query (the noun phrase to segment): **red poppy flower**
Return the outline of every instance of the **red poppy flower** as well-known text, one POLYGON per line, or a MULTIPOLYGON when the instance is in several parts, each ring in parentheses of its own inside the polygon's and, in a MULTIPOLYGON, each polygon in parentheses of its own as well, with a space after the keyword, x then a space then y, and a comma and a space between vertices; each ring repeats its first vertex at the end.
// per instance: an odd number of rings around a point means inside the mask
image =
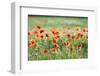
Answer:
POLYGON ((44 39, 44 35, 42 34, 40 34, 40 38, 43 39, 44 39))
POLYGON ((46 34, 46 37, 50 37, 50 35, 48 34, 46 34))
POLYGON ((37 42, 33 39, 30 40, 30 41, 32 45, 35 45, 36 43, 37 42))
POLYGON ((38 34, 38 32, 36 31, 34 31, 34 34, 38 34))
POLYGON ((85 29, 83 29, 83 32, 85 32, 85 29))
POLYGON ((56 34, 54 33, 56 32, 52 31, 51 30, 52 34, 56 34))
POLYGON ((79 48, 77 49, 81 49, 82 47, 82 45, 80 43, 77 47, 79 48))
POLYGON ((78 36, 77 35, 75 39, 78 39, 80 37, 78 36))
POLYGON ((88 28, 84 28, 83 31, 84 32, 88 32, 88 28))
POLYGON ((68 45, 68 44, 65 40, 64 45, 68 45))
POLYGON ((55 38, 60 38, 60 34, 58 32, 56 35, 55 33, 55 38))
POLYGON ((71 32, 70 34, 67 34, 68 39, 69 38, 73 37, 72 36, 71 32))
POLYGON ((72 47, 72 44, 70 44, 69 47, 72 47))
POLYGON ((57 49, 56 48, 52 48, 51 51, 52 55, 53 54, 57 53, 57 49))
POLYGON ((55 34, 57 35, 61 34, 60 33, 56 31, 55 34))
POLYGON ((41 28, 40 33, 43 33, 45 31, 42 29, 41 28))
POLYGON ((79 32, 76 34, 80 37, 81 36, 82 37, 83 36, 83 32, 79 32))
POLYGON ((36 41, 33 39, 32 39, 28 41, 28 46, 35 46, 36 45, 36 41))
POLYGON ((34 31, 34 37, 39 37, 39 35, 37 31, 34 31))
POLYGON ((54 44, 55 48, 59 48, 59 45, 58 44, 54 44))
POLYGON ((32 33, 30 32, 28 32, 28 35, 32 35, 32 33))
POLYGON ((46 49, 42 51, 42 55, 43 54, 47 55, 48 54, 48 50, 46 49))
POLYGON ((57 35, 60 34, 56 28, 52 28, 51 31, 53 35, 57 35))
POLYGON ((57 43, 57 39, 55 38, 53 38, 53 43, 57 43))
POLYGON ((72 38, 73 39, 77 38, 73 35, 72 38))
POLYGON ((62 34, 65 34, 67 32, 62 32, 62 34))
POLYGON ((38 29, 42 28, 38 25, 35 27, 38 29))
POLYGON ((60 37, 59 35, 55 35, 54 38, 56 39, 60 37))
POLYGON ((74 48, 72 47, 70 47, 70 52, 71 54, 74 50, 74 48))
POLYGON ((35 41, 31 40, 33 41, 31 41, 32 45, 35 44, 35 41))
POLYGON ((71 44, 69 42, 65 41, 64 44, 65 45, 69 47, 71 44))

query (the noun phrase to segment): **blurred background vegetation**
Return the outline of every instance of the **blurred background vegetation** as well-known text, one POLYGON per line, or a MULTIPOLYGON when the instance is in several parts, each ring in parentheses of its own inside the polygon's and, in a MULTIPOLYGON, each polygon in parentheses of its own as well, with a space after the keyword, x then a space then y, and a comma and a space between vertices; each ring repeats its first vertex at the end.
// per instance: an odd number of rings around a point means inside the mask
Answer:
POLYGON ((74 26, 87 27, 88 23, 88 17, 78 17, 64 16, 48 16, 34 15, 29 15, 28 18, 28 22, 29 30, 31 30, 37 25, 39 25, 44 28, 45 26, 45 28, 58 27, 62 27, 69 26, 73 27, 74 26))

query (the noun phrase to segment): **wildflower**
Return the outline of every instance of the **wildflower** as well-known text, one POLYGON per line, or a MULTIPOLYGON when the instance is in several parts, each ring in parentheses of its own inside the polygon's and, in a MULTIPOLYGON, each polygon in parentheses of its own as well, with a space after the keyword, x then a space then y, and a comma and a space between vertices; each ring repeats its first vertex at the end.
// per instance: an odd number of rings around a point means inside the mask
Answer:
POLYGON ((57 39, 55 38, 53 38, 53 43, 57 43, 57 39))
POLYGON ((33 39, 30 40, 30 41, 32 45, 35 45, 36 43, 37 42, 33 39))
POLYGON ((38 29, 42 28, 38 25, 35 27, 38 29))
POLYGON ((32 32, 35 34, 38 34, 38 32, 36 31, 32 32))
POLYGON ((55 32, 56 36, 57 35, 61 34, 59 32, 55 32))
POLYGON ((73 39, 77 38, 73 35, 72 38, 73 39))
POLYGON ((84 28, 83 31, 84 32, 88 32, 88 28, 84 28))
POLYGON ((55 35, 59 34, 58 29, 56 28, 52 28, 51 31, 53 35, 55 35))
POLYGON ((79 32, 76 34, 80 37, 81 36, 82 37, 83 36, 83 32, 79 32))
POLYGON ((68 45, 68 44, 65 40, 64 45, 68 45))
POLYGON ((56 42, 56 44, 54 44, 55 48, 59 48, 59 46, 56 42))
POLYGON ((42 34, 40 34, 40 39, 44 39, 44 35, 42 34))
POLYGON ((65 41, 64 44, 65 45, 69 47, 71 44, 69 42, 65 41))
POLYGON ((67 33, 65 32, 65 31, 61 33, 63 34, 67 33))
POLYGON ((48 50, 46 49, 42 51, 42 54, 47 55, 48 54, 48 50))
POLYGON ((50 37, 50 35, 46 33, 46 37, 50 37))
POLYGON ((55 33, 55 38, 60 38, 60 33, 58 32, 55 33))
POLYGON ((70 47, 70 52, 71 54, 74 50, 74 48, 72 47, 70 47))
POLYGON ((56 38, 56 39, 61 37, 59 36, 61 35, 55 35, 54 38, 56 38))
POLYGON ((28 32, 29 37, 31 34, 32 36, 32 32, 28 32))
POLYGON ((79 49, 83 48, 82 47, 82 45, 80 44, 76 47, 79 49))
POLYGON ((72 36, 72 34, 70 33, 66 35, 68 36, 66 37, 71 38, 72 36))
POLYGON ((55 31, 51 31, 53 35, 54 33, 55 35, 55 31))
POLYGON ((44 29, 42 29, 41 28, 40 33, 43 33, 44 31, 44 29))
POLYGON ((33 39, 32 39, 28 41, 28 46, 30 47, 31 46, 35 46, 36 45, 36 41, 33 39))
POLYGON ((72 47, 72 44, 70 44, 69 47, 72 47))
POLYGON ((79 37, 80 36, 76 36, 75 39, 78 39, 79 37))
POLYGON ((35 37, 39 37, 39 35, 37 31, 35 31, 33 32, 34 36, 35 37))
POLYGON ((52 48, 51 51, 52 55, 53 54, 57 53, 57 49, 56 48, 52 48))

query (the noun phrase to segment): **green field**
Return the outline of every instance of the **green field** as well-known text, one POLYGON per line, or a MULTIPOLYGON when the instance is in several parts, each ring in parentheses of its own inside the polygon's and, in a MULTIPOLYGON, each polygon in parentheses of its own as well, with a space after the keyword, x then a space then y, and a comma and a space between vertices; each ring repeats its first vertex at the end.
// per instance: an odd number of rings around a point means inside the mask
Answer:
POLYGON ((39 16, 29 15, 28 18, 28 59, 29 61, 36 60, 49 60, 66 59, 75 59, 88 58, 88 18, 86 17, 69 17, 65 16, 67 17, 57 16, 39 16))

